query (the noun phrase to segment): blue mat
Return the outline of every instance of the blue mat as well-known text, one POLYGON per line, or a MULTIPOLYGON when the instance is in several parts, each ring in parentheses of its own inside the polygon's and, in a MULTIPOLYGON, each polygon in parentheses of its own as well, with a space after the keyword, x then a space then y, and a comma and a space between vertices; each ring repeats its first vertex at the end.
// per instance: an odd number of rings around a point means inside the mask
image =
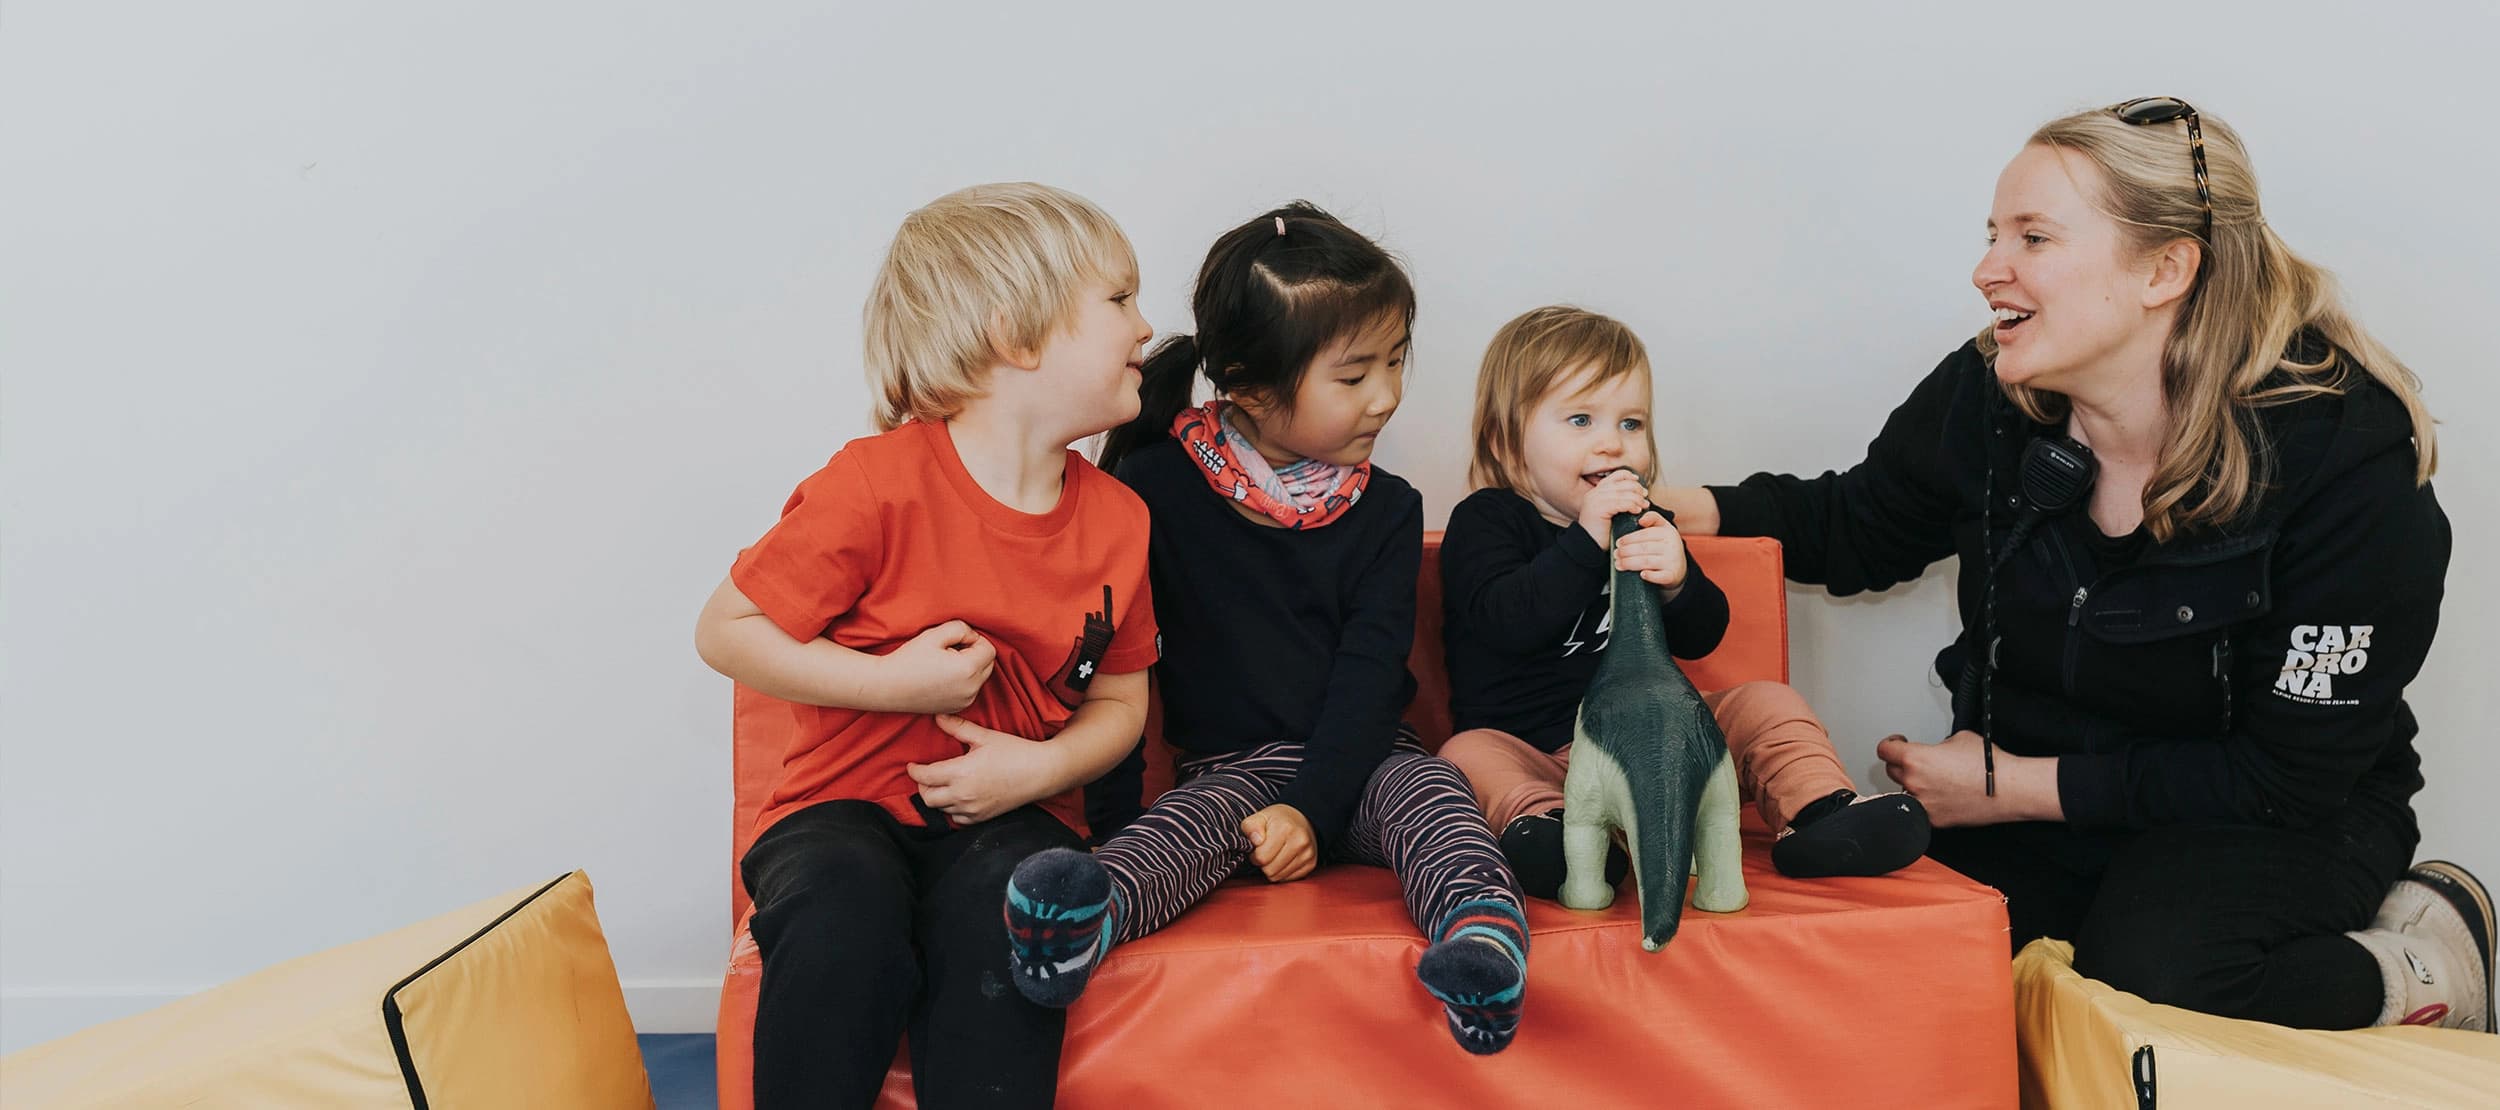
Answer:
POLYGON ((717 1110, 715 1038, 709 1034, 642 1034, 637 1037, 658 1110, 717 1110))

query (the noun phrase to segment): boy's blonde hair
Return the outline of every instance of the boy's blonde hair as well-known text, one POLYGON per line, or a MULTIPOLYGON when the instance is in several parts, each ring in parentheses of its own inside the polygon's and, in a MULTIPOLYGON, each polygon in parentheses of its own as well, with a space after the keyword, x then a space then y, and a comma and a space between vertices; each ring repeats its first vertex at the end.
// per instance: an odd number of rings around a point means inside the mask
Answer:
POLYGON ((865 364, 879 431, 890 430, 909 420, 947 420, 987 390, 986 373, 1008 351, 1038 351, 1052 332, 1068 323, 1087 284, 1100 281, 1131 290, 1137 280, 1133 249, 1118 225, 1093 203, 1066 191, 1030 182, 976 185, 948 194, 906 216, 892 242, 864 310, 865 364))
MULTIPOLYGON (((1469 473, 1471 488, 1506 488, 1524 495, 1531 494, 1522 452, 1524 426, 1528 413, 1584 366, 1594 369, 1581 388, 1593 388, 1633 374, 1647 380, 1651 371, 1643 344, 1627 326, 1609 317, 1566 304, 1534 309, 1506 323, 1491 339, 1478 377, 1473 422, 1474 454, 1469 473)), ((1657 458, 1653 420, 1643 425, 1642 434, 1650 449, 1650 472, 1640 476, 1645 483, 1654 481, 1657 458)))

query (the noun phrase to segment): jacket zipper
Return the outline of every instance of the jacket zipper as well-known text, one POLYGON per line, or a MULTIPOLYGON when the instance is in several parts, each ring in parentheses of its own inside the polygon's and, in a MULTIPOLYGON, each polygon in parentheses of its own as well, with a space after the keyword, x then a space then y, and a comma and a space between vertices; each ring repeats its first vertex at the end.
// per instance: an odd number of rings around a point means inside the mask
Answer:
POLYGON ((2222 694, 2222 733, 2228 735, 2234 724, 2233 655, 2230 633, 2226 627, 2215 649, 2215 675, 2219 682, 2222 694))
POLYGON ((2084 606, 2089 598, 2090 588, 2082 583, 2072 561, 2064 537, 2051 530, 2049 538, 2069 582, 2075 585, 2067 617, 2061 677, 2063 694, 2071 699, 2076 693, 2077 646, 2080 636, 2079 625, 2084 606))

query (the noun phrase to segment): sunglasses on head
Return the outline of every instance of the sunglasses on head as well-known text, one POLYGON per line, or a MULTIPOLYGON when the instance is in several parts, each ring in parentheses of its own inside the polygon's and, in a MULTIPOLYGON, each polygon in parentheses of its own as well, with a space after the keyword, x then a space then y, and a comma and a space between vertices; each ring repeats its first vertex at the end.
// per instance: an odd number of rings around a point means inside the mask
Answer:
POLYGON ((2131 99, 2106 109, 2124 122, 2133 125, 2154 125, 2184 119, 2190 144, 2194 176, 2204 216, 2204 240, 2211 243, 2214 217, 2198 113, 2191 105, 2175 97, 2160 96, 2131 99))

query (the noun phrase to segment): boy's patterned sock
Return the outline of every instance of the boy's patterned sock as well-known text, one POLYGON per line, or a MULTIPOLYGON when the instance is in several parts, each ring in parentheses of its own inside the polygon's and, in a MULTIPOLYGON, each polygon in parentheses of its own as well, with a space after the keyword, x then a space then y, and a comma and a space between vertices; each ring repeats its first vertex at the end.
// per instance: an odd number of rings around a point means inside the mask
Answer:
POLYGON ((1450 1031, 1462 1049, 1482 1056, 1506 1049, 1515 1034, 1522 1012, 1528 932, 1519 907, 1501 901, 1475 900, 1455 907, 1440 930, 1439 939, 1425 952, 1417 966, 1417 975, 1430 993, 1444 1004, 1450 1031))
POLYGON ((1082 994, 1091 974, 1112 943, 1117 917, 1116 893, 1107 870, 1088 853, 1055 847, 1026 858, 1013 872, 1006 891, 1004 913, 1009 940, 1011 975, 1019 992, 1036 1004, 1057 1008, 1069 1006, 1082 994))

